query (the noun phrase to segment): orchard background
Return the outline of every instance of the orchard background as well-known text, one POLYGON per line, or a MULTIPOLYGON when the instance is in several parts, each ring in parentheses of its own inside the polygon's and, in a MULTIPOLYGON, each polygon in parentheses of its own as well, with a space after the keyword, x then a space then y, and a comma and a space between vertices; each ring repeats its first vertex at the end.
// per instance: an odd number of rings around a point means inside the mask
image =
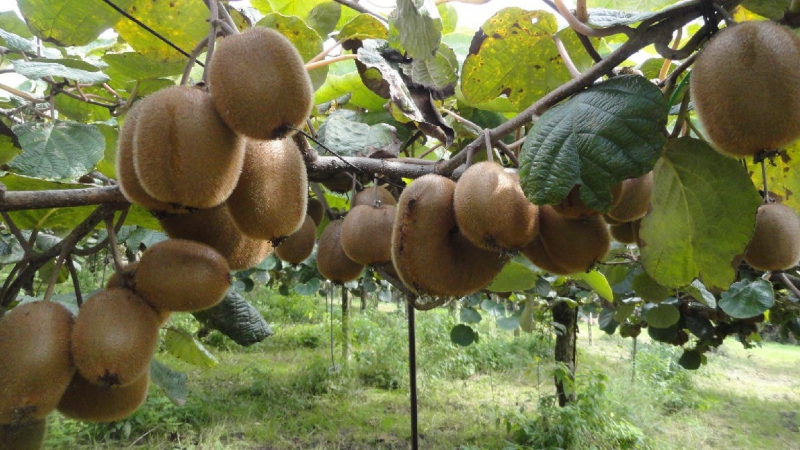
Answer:
MULTIPOLYGON (((457 180, 471 163, 489 159, 519 170, 527 198, 538 205, 560 203, 576 184, 586 205, 604 212, 610 208, 612 187, 626 179, 654 172, 650 209, 639 225, 640 245, 615 244, 607 256, 583 273, 552 276, 516 254, 487 288, 459 299, 417 296, 383 267, 367 267, 358 279, 335 287, 318 273, 315 254, 299 264, 286 264, 273 255, 251 269, 235 272, 231 288, 220 306, 195 314, 177 314, 163 327, 161 348, 150 369, 154 386, 144 412, 113 424, 87 425, 52 418, 48 446, 147 445, 156 448, 401 448, 421 442, 421 448, 589 448, 700 446, 707 448, 797 448, 799 383, 778 368, 775 383, 786 389, 768 410, 779 429, 751 431, 762 440, 736 442, 735 433, 708 428, 724 436, 698 442, 662 435, 637 419, 676 425, 667 416, 715 403, 693 393, 691 369, 717 376, 714 359, 735 358, 729 340, 746 349, 761 345, 762 338, 792 342, 800 333, 800 274, 795 270, 760 273, 739 260, 753 233, 761 192, 799 211, 796 143, 756 161, 722 156, 706 141, 689 96, 689 75, 699 50, 726 22, 760 20, 797 24, 800 5, 787 1, 579 1, 577 5, 546 1, 534 7, 507 7, 484 17, 479 29, 459 28, 456 2, 398 0, 396 8, 341 0, 202 2, 195 0, 18 0, 19 12, 0 12, 0 160, 2 167, 0 258, 3 274, 0 312, 40 298, 64 303, 74 309, 103 284, 120 258, 135 262, 143 250, 166 238, 154 214, 126 201, 114 179, 117 138, 127 110, 137 101, 168 86, 203 83, 207 43, 256 25, 276 29, 290 39, 303 57, 315 91, 304 155, 311 194, 323 202, 326 214, 316 233, 347 212, 353 193, 377 181, 398 194, 417 177, 433 172, 457 180), (390 405, 362 412, 367 417, 385 413, 386 420, 343 423, 383 430, 384 437, 313 427, 327 414, 301 415, 318 396, 340 417, 363 388, 412 392, 412 412, 418 409, 415 364, 405 362, 418 337, 420 357, 422 390, 437 386, 436 405, 468 423, 474 408, 476 421, 438 436, 433 430, 449 429, 433 413, 421 416, 421 438, 390 405), (611 336, 608 352, 630 347, 633 364, 608 371, 645 387, 620 408, 608 405, 601 357, 588 349, 586 379, 577 363, 579 317, 611 336), (244 404, 260 397, 267 403, 291 400, 282 417, 299 425, 270 428, 260 422, 283 423, 269 411, 254 409, 245 417, 260 426, 224 427, 224 411, 199 411, 196 398, 211 401, 217 390, 244 404), (461 405, 447 396, 477 398, 488 390, 493 398, 461 405), (519 378, 484 379, 498 369, 518 372, 519 378), (647 418, 632 415, 637 405, 660 412, 647 418), (272 353, 286 371, 259 364, 272 353), (352 317, 352 297, 360 298, 363 315, 352 317), (420 336, 414 336, 414 309, 420 310, 420 336), (228 367, 210 377, 196 368, 228 367), (394 330, 406 320, 412 325, 408 336, 394 330), (519 400, 531 390, 537 390, 532 404, 519 400), (640 340, 647 351, 636 357, 640 340)), ((798 354, 784 353, 763 366, 788 364, 796 373, 798 354)), ((481 15, 478 5, 458 9, 481 15)))

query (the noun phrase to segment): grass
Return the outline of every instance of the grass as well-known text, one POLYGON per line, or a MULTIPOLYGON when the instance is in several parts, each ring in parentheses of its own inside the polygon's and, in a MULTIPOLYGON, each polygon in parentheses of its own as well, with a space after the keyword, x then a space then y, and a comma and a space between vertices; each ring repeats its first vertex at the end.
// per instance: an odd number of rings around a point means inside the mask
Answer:
MULTIPOLYGON (((734 341, 726 344, 697 372, 687 372, 675 364, 681 351, 640 338, 635 377, 632 382, 631 340, 607 335, 594 328, 591 346, 584 326, 579 336, 578 381, 579 405, 568 410, 552 406, 552 337, 536 333, 515 338, 512 333, 499 330, 488 316, 476 327, 482 336, 477 344, 464 348, 449 343, 449 330, 456 321, 447 309, 418 313, 419 411, 422 449, 475 449, 556 448, 559 442, 566 448, 729 449, 800 449, 800 348, 770 344, 747 351, 734 341)), ((221 363, 210 369, 200 370, 162 353, 157 356, 163 363, 188 374, 191 394, 183 407, 174 406, 155 385, 146 404, 129 419, 111 424, 84 424, 53 415, 46 449, 139 449, 407 449, 410 441, 407 355, 405 317, 392 305, 382 304, 380 310, 353 314, 353 357, 343 370, 331 370, 330 317, 320 300, 301 297, 281 297, 262 292, 252 299, 270 320, 276 335, 259 344, 242 349, 214 332, 205 340, 221 363)), ((334 349, 335 364, 342 364, 340 347, 334 349)), ((192 322, 178 315, 179 324, 190 327, 192 322)), ((334 340, 341 338, 334 326, 334 340)))

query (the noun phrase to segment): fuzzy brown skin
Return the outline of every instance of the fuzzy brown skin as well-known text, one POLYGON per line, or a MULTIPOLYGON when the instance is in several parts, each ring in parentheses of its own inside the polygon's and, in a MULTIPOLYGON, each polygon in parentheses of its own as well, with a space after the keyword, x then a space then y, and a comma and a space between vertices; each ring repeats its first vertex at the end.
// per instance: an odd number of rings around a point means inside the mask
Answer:
POLYGON ((122 387, 117 386, 107 388, 98 386, 90 383, 78 373, 76 373, 56 408, 66 417, 87 422, 108 422, 120 420, 129 416, 144 403, 148 393, 150 377, 149 372, 145 372, 142 376, 129 385, 122 387))
POLYGON ((517 251, 527 244, 538 234, 538 207, 528 200, 521 189, 517 175, 506 172, 499 164, 488 162, 481 162, 471 166, 463 174, 456 185, 454 194, 453 205, 459 230, 475 245, 488 250, 501 251, 517 251))
POLYGON ((244 140, 224 124, 211 103, 211 97, 202 90, 185 86, 176 86, 160 90, 141 101, 134 135, 133 156, 136 175, 145 191, 154 198, 162 202, 196 208, 209 208, 221 204, 231 194, 237 183, 244 159, 244 140))
POLYGON ((582 219, 571 219, 560 216, 550 205, 541 205, 540 210, 540 234, 542 246, 554 264, 564 269, 565 273, 553 273, 564 274, 583 272, 587 271, 594 262, 602 259, 610 249, 610 235, 606 224, 601 216, 594 216, 582 219))
POLYGON ((369 186, 355 194, 350 208, 352 209, 360 205, 365 205, 374 206, 376 199, 382 206, 393 206, 397 204, 397 202, 393 195, 383 186, 369 186))
POLYGON ((344 220, 341 235, 341 242, 342 248, 349 258, 358 263, 367 265, 377 263, 391 262, 391 239, 396 211, 395 205, 387 205, 377 207, 362 204, 354 207, 348 213, 344 220))
POLYGON ((398 202, 396 218, 392 236, 392 257, 395 268, 401 280, 411 290, 420 295, 445 296, 464 296, 483 288, 491 282, 507 262, 507 258, 498 253, 476 247, 458 230, 453 204, 456 183, 446 177, 430 174, 416 179, 401 195, 398 202))
POLYGON ((227 200, 228 208, 238 228, 244 233, 252 238, 268 240, 278 243, 301 227, 306 216, 308 187, 305 163, 297 146, 291 138, 273 141, 247 140, 244 166, 235 189, 227 200))
MULTIPOLYGON (((580 185, 575 185, 564 199, 560 203, 552 205, 555 210, 564 217, 575 219, 584 218, 602 214, 603 213, 587 206, 580 198, 580 185)), ((615 207, 620 202, 623 189, 621 182, 611 188, 612 198, 611 208, 615 207)))
POLYGON ((206 244, 218 251, 227 261, 231 270, 243 270, 253 267, 261 262, 272 253, 273 247, 270 241, 251 238, 247 236, 238 229, 229 212, 227 204, 224 203, 218 207, 194 211, 189 214, 169 216, 159 220, 163 229, 169 237, 176 239, 186 239, 206 244))
POLYGON ((230 269, 226 259, 218 252, 208 245, 189 240, 172 239, 155 244, 147 249, 142 255, 135 273, 135 291, 157 311, 188 312, 198 311, 214 306, 223 299, 230 285, 230 269))
POLYGON ((637 240, 637 235, 634 224, 633 222, 627 222, 616 225, 609 226, 609 231, 613 239, 620 243, 627 244, 636 244, 637 240))
MULTIPOLYGON (((118 288, 123 288, 133 290, 135 291, 135 275, 136 269, 139 263, 137 260, 124 266, 121 272, 113 272, 109 277, 105 285, 105 289, 118 288)), ((156 311, 159 318, 159 324, 162 325, 168 321, 171 315, 171 311, 156 311)))
POLYGON ((84 302, 76 319, 72 334, 71 349, 76 368, 87 381, 102 387, 125 386, 133 383, 149 369, 150 362, 157 346, 160 321, 156 312, 140 297, 130 290, 118 288, 99 291, 84 302))
POLYGON ((651 171, 639 177, 624 180, 622 184, 622 192, 619 203, 609 211, 607 216, 618 222, 630 222, 640 219, 646 215, 649 209, 653 185, 653 172, 651 171))
POLYGON ((537 235, 532 241, 521 250, 522 254, 528 258, 532 263, 541 269, 552 274, 561 275, 567 275, 574 272, 561 266, 552 260, 546 251, 542 243, 541 236, 537 235))
POLYGON ((344 252, 341 245, 341 233, 343 224, 343 220, 334 220, 325 229, 318 240, 317 261, 318 270, 324 277, 335 283, 344 283, 358 278, 365 266, 351 260, 344 252))
POLYGON ((758 209, 754 234, 745 251, 744 261, 757 270, 768 271, 787 270, 797 265, 800 260, 800 219, 793 209, 785 205, 777 203, 762 204, 758 209))
POLYGON ((784 147, 800 136, 800 85, 797 81, 800 77, 800 39, 789 29, 770 21, 746 22, 726 28, 717 34, 701 52, 693 66, 690 87, 694 108, 715 148, 721 153, 737 157, 754 155, 760 151, 784 147))
POLYGON ((47 430, 46 418, 19 425, 0 425, 0 443, 2 443, 2 448, 14 450, 37 450, 42 449, 47 430))
POLYGON ((324 216, 324 207, 322 203, 317 198, 311 197, 307 199, 307 213, 312 219, 317 226, 320 224, 324 216))
POLYGON ((209 81, 214 104, 225 122, 238 133, 254 139, 277 139, 292 134, 291 129, 299 127, 309 117, 313 101, 313 88, 302 58, 291 42, 279 32, 268 28, 257 26, 236 35, 229 36, 218 43, 209 66, 209 81))
POLYGON ((302 226, 278 246, 275 250, 276 255, 282 260, 294 264, 298 264, 307 259, 312 254, 316 238, 316 225, 311 216, 307 214, 302 226))
POLYGON ((40 301, 24 304, 16 307, 0 319, 0 424, 22 426, 30 422, 43 419, 54 409, 75 371, 70 354, 70 341, 74 320, 72 314, 60 304, 48 301, 40 301))

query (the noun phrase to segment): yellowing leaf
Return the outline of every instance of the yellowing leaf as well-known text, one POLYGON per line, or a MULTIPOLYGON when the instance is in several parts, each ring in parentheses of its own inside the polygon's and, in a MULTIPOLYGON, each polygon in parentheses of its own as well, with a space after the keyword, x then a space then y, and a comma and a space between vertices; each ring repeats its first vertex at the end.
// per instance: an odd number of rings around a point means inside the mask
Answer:
MULTIPOLYGON (((191 52, 201 40, 207 36, 209 31, 207 20, 209 13, 204 3, 193 0, 135 0, 126 11, 186 52, 191 52)), ((185 56, 130 20, 123 18, 113 27, 125 41, 137 51, 149 58, 165 61, 186 60, 185 56)))

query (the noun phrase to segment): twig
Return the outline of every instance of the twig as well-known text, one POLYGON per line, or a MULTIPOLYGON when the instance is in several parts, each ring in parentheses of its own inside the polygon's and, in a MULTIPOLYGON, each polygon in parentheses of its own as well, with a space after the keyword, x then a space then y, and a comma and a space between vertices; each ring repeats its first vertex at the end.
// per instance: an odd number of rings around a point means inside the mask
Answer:
MULTIPOLYGON (((209 10, 209 33, 206 39, 206 63, 212 60, 217 34, 217 22, 219 19, 219 3, 215 0, 207 0, 205 2, 209 10)), ((204 82, 208 83, 208 64, 204 69, 202 78, 204 82)))
POLYGON ((800 299, 800 290, 794 284, 790 279, 785 272, 781 272, 777 274, 782 283, 796 298, 800 299))
POLYGON ((189 60, 186 65, 180 81, 180 85, 183 86, 187 84, 193 68, 194 63, 197 62, 196 60, 202 52, 206 46, 208 41, 208 37, 207 36, 200 41, 189 56, 189 60))
POLYGON ((44 103, 48 102, 48 99, 35 97, 30 94, 4 84, 0 83, 0 89, 4 90, 16 96, 23 98, 23 99, 33 103, 44 103))
POLYGON ((120 274, 123 270, 124 264, 120 254, 113 219, 113 215, 107 215, 104 219, 108 236, 108 242, 109 246, 115 266, 115 271, 120 274))
POLYGON ((572 77, 576 78, 580 76, 580 72, 575 65, 570 56, 561 39, 554 34, 552 38, 561 57, 572 77))
POLYGON ((624 34, 629 36, 634 33, 634 29, 628 26, 620 25, 610 27, 601 29, 595 29, 588 26, 581 21, 570 11, 562 0, 554 0, 554 3, 558 11, 571 27, 573 29, 580 34, 591 37, 603 37, 618 34, 624 34))
POLYGON ((333 58, 306 63, 305 66, 306 70, 309 71, 332 64, 338 62, 349 60, 354 60, 358 59, 358 55, 352 54, 343 55, 337 56, 333 58))
POLYGON ((23 249, 25 259, 26 258, 30 258, 34 253, 32 246, 25 238, 21 231, 16 225, 11 218, 7 211, 0 211, 0 214, 11 232, 18 241, 23 249))
POLYGON ((220 13, 220 17, 229 28, 225 28, 225 31, 231 34, 238 34, 239 32, 238 28, 235 22, 227 9, 221 1, 215 0, 219 4, 218 9, 220 13))

